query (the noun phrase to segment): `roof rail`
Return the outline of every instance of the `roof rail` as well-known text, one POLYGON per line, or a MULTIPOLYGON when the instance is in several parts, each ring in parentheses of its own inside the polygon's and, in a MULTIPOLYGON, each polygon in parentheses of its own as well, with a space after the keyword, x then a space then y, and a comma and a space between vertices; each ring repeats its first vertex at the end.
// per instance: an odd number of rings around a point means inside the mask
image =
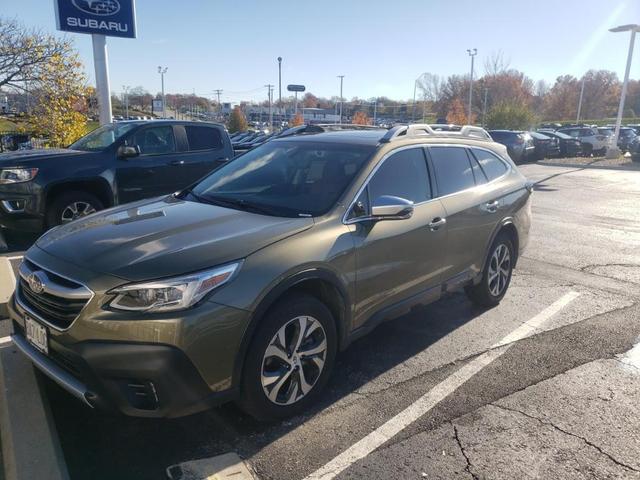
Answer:
POLYGON ((460 131, 434 131, 430 125, 426 124, 411 124, 393 127, 386 133, 380 141, 382 143, 388 143, 402 136, 409 137, 430 136, 461 137, 467 137, 482 140, 492 141, 492 138, 486 130, 480 127, 469 125, 462 126, 460 131))

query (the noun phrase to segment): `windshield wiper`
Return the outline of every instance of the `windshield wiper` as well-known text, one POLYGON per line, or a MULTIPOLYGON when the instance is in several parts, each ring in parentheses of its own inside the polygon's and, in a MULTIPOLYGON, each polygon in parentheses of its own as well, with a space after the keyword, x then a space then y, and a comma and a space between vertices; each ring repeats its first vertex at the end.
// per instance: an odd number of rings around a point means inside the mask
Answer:
MULTIPOLYGON (((236 208, 241 210, 264 214, 272 216, 283 216, 282 212, 276 208, 272 208, 262 205, 250 202, 243 199, 229 198, 225 198, 218 196, 211 196, 201 197, 195 196, 203 201, 203 202, 236 208)), ((190 191, 191 196, 195 194, 190 191)))

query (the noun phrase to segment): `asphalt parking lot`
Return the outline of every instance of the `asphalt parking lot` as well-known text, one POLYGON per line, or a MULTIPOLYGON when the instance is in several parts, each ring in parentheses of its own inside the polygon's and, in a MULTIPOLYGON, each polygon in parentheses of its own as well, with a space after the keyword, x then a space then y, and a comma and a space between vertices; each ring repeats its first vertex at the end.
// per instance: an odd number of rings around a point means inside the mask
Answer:
MULTIPOLYGON (((56 425, 72 479, 165 479, 167 467, 184 461, 237 452, 259 479, 372 478, 599 478, 640 478, 640 346, 640 278, 640 172, 527 165, 521 170, 536 183, 533 207, 534 220, 529 247, 519 263, 508 294, 500 306, 490 310, 476 309, 460 292, 381 327, 353 345, 339 357, 334 374, 319 406, 307 414, 278 424, 259 424, 230 405, 181 419, 149 420, 115 417, 90 411, 50 383, 47 389, 56 425)), ((7 256, 16 257, 28 241, 22 240, 7 256)))

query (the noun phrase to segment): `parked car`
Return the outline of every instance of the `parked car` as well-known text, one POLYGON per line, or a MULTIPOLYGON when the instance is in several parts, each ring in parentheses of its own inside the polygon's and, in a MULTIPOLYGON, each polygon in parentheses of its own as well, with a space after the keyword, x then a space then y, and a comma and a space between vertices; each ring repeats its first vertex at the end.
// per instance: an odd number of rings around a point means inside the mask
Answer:
POLYGON ((587 156, 596 155, 604 155, 610 145, 609 141, 609 137, 600 133, 593 127, 581 126, 576 127, 564 127, 557 130, 581 141, 583 155, 587 156))
POLYGON ((514 266, 528 242, 531 186, 508 157, 507 151, 479 127, 465 127, 459 132, 435 132, 427 125, 401 126, 388 130, 338 131, 276 138, 236 158, 191 187, 169 196, 136 202, 87 217, 49 231, 24 255, 17 288, 8 305, 14 328, 13 342, 34 364, 84 404, 137 416, 156 417, 185 415, 233 399, 245 410, 259 419, 281 418, 301 411, 318 399, 334 365, 336 353, 383 321, 398 317, 413 307, 436 301, 443 293, 463 286, 471 301, 485 307, 497 305, 507 292, 514 266))
POLYGON ((538 131, 548 137, 557 138, 561 157, 576 157, 582 155, 582 145, 580 140, 558 131, 542 130, 542 129, 538 131))
POLYGON ((38 232, 76 219, 107 207, 174 192, 191 184, 233 158, 233 150, 225 129, 222 125, 201 122, 165 121, 134 121, 114 123, 98 128, 65 149, 50 149, 0 154, 0 227, 38 232))
POLYGON ((546 158, 550 158, 559 156, 560 152, 559 144, 557 139, 540 132, 528 132, 531 137, 532 137, 535 149, 533 155, 536 160, 540 160, 546 158))
POLYGON ((629 144, 629 148, 628 150, 632 157, 632 161, 636 162, 640 162, 640 136, 636 136, 629 144))
POLYGON ((633 128, 627 127, 621 127, 619 133, 618 141, 617 143, 618 147, 623 153, 629 151, 630 145, 634 138, 638 136, 636 132, 633 128))
POLYGON ((526 132, 521 131, 499 130, 490 130, 489 133, 493 139, 495 141, 506 146, 509 155, 516 164, 525 162, 534 154, 535 148, 532 137, 526 132))

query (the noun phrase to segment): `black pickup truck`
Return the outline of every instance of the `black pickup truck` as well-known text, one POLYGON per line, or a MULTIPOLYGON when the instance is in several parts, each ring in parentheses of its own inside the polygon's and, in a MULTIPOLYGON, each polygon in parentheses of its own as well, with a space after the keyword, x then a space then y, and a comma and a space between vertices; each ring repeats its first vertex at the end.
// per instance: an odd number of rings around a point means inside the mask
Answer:
POLYGON ((0 228, 38 232, 106 208, 140 199, 168 194, 186 187, 233 158, 234 152, 227 132, 221 124, 167 120, 129 121, 105 125, 84 136, 66 149, 24 150, 0 155, 0 228))

